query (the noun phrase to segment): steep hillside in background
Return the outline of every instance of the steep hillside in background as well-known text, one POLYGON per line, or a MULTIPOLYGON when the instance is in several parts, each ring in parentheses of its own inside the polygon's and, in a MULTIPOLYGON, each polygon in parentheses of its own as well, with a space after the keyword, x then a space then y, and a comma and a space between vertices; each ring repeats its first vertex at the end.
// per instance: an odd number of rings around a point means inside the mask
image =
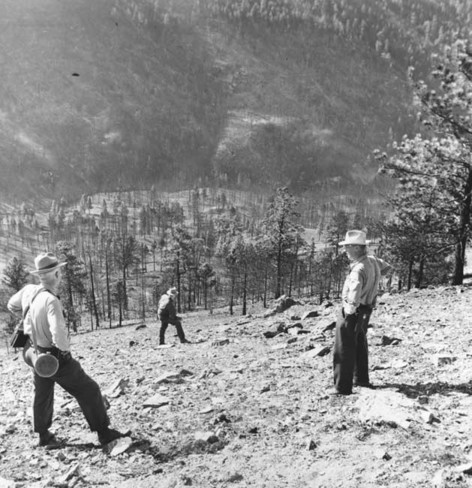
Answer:
POLYGON ((376 170, 367 164, 370 152, 413 128, 413 119, 409 111, 410 97, 405 80, 406 67, 413 62, 422 72, 429 63, 428 54, 458 34, 461 24, 467 26, 471 8, 466 2, 394 1, 377 2, 333 0, 249 0, 201 0, 195 3, 176 0, 103 0, 95 3, 82 0, 5 0, 2 4, 0 67, 3 79, 0 88, 0 158, 2 194, 22 200, 26 197, 74 198, 84 192, 139 187, 187 187, 199 183, 259 189, 282 183, 304 192, 335 178, 370 180, 376 170))

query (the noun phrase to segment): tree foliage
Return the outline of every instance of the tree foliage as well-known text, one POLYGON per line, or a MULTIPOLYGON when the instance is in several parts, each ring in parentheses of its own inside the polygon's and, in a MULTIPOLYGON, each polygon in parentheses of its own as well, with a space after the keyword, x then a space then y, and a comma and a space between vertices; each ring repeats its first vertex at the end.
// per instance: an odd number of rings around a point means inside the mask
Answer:
POLYGON ((16 291, 18 291, 26 284, 29 273, 23 260, 17 257, 12 257, 8 262, 6 266, 3 271, 4 277, 4 281, 8 286, 12 288, 16 291))
POLYGON ((270 251, 269 255, 273 263, 276 275, 274 295, 276 299, 282 294, 282 279, 284 272, 284 268, 299 248, 302 242, 301 234, 302 228, 299 222, 300 213, 297 210, 298 202, 285 186, 276 189, 275 193, 270 201, 263 224, 270 251))
POLYGON ((472 194, 472 54, 463 40, 446 49, 429 82, 421 81, 414 82, 416 101, 423 132, 411 138, 405 136, 401 142, 393 146, 393 155, 376 154, 382 165, 380 170, 397 180, 396 194, 389 201, 394 213, 392 224, 386 226, 386 240, 398 244, 390 244, 390 249, 402 262, 406 262, 410 268, 416 264, 419 268, 420 281, 427 261, 441 253, 451 254, 454 262, 452 284, 461 284, 464 276, 465 250, 470 237, 470 229, 472 194))

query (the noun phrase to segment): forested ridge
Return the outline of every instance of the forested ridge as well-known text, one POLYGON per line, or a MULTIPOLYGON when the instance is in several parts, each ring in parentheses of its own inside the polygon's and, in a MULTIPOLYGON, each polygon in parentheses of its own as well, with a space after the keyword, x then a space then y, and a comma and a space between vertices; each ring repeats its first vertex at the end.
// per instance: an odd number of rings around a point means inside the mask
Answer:
POLYGON ((391 1, 213 1, 132 1, 108 0, 92 5, 87 1, 55 2, 6 1, 0 63, 3 72, 0 163, 7 174, 2 180, 2 193, 22 199, 26 196, 78 199, 83 192, 169 186, 180 190, 194 184, 258 190, 284 185, 300 194, 315 190, 341 176, 344 191, 354 178, 371 183, 376 169, 369 152, 414 130, 415 120, 410 110, 411 93, 406 82, 406 67, 415 66, 422 75, 430 67, 430 54, 463 34, 470 22, 469 2, 391 1))

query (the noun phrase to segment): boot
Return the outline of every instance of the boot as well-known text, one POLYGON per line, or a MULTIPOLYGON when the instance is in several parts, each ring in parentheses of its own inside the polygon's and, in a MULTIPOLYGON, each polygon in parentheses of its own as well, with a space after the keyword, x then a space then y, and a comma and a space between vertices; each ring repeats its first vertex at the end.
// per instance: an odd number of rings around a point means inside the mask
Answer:
POLYGON ((41 447, 45 447, 47 450, 60 448, 62 445, 61 441, 58 440, 53 433, 52 433, 48 431, 39 434, 39 446, 41 447))
POLYGON ((126 436, 124 434, 120 432, 115 429, 110 429, 108 426, 107 428, 99 432, 98 433, 98 439, 101 445, 105 445, 115 440, 126 436))

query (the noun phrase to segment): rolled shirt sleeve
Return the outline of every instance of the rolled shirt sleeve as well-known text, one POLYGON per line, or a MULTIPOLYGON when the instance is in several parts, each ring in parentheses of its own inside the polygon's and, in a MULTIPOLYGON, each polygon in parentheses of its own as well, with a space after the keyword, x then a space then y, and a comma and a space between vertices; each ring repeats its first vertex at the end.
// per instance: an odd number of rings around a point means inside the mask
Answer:
POLYGON ((8 310, 14 315, 20 317, 21 317, 23 308, 22 307, 22 292, 20 289, 20 291, 14 294, 9 300, 7 306, 8 310))

